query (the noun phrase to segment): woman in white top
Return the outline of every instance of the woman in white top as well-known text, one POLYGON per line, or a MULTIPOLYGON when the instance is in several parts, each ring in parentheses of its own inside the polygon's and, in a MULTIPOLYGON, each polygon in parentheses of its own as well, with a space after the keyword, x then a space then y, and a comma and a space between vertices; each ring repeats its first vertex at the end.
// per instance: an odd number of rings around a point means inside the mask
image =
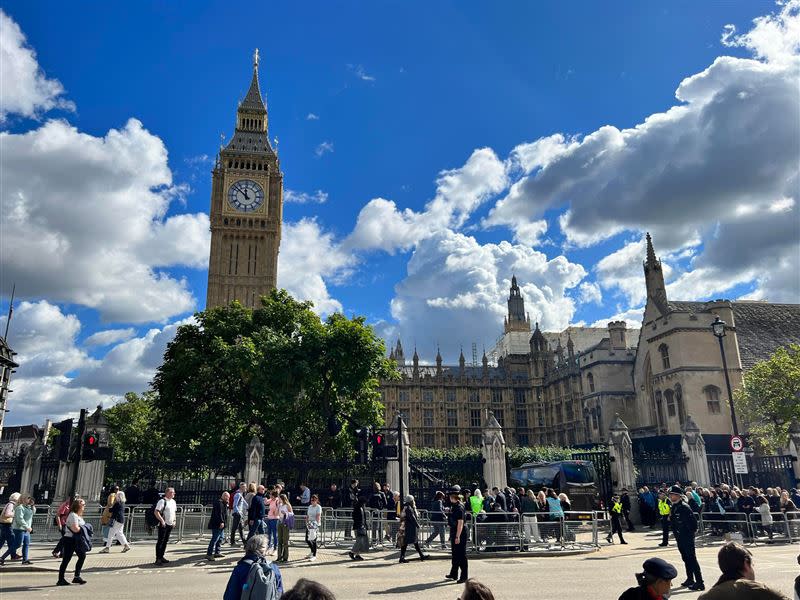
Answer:
POLYGON ((317 559, 316 555, 317 549, 318 538, 321 525, 321 519, 322 509, 320 505, 318 496, 315 494, 311 496, 310 504, 307 509, 306 518, 306 541, 311 551, 307 557, 313 562, 317 559))
POLYGON ((80 535, 82 527, 85 523, 83 516, 86 502, 82 499, 75 499, 72 504, 70 513, 67 518, 65 526, 64 541, 62 552, 63 556, 59 570, 59 578, 56 585, 62 586, 71 584, 65 578, 66 567, 75 553, 78 557, 73 578, 72 583, 79 584, 84 584, 87 582, 81 578, 80 573, 84 563, 86 555, 82 548, 76 546, 76 536, 80 535))

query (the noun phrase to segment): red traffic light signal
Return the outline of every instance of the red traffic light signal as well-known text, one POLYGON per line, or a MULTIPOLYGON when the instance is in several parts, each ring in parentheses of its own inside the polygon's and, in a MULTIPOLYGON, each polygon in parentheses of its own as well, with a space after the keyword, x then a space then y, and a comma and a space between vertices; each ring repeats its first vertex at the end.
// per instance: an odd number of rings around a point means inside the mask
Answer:
POLYGON ((383 442, 383 436, 381 433, 377 433, 374 438, 375 444, 380 446, 383 442))
POLYGON ((99 447, 99 438, 96 432, 94 431, 85 434, 83 441, 82 458, 85 460, 94 460, 95 458, 96 451, 99 447))
POLYGON ((97 439, 95 435, 90 434, 87 438, 87 444, 90 446, 95 446, 97 443, 97 439))

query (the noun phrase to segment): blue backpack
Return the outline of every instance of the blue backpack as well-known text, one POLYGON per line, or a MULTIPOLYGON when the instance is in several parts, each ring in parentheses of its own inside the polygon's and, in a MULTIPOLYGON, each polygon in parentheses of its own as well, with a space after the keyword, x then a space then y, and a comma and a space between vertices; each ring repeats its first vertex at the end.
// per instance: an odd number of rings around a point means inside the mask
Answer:
POLYGON ((281 594, 278 589, 277 579, 273 570, 269 562, 263 561, 256 561, 245 559, 240 561, 251 566, 245 583, 242 590, 241 600, 278 600, 281 594))

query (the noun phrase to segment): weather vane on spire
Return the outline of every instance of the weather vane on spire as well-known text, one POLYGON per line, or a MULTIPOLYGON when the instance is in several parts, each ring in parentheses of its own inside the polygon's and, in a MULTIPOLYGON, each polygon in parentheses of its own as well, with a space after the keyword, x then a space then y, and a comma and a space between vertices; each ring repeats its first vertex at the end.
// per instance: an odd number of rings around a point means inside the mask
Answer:
POLYGON ((253 56, 254 66, 255 67, 257 68, 258 67, 259 59, 259 52, 258 48, 256 48, 253 56))

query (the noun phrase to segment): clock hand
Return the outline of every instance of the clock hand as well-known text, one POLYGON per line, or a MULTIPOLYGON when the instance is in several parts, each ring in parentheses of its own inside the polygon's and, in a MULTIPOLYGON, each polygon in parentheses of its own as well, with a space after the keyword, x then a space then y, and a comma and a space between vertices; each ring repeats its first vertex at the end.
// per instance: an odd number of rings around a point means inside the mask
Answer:
POLYGON ((250 198, 246 188, 243 191, 246 200, 250 200, 250 198))

